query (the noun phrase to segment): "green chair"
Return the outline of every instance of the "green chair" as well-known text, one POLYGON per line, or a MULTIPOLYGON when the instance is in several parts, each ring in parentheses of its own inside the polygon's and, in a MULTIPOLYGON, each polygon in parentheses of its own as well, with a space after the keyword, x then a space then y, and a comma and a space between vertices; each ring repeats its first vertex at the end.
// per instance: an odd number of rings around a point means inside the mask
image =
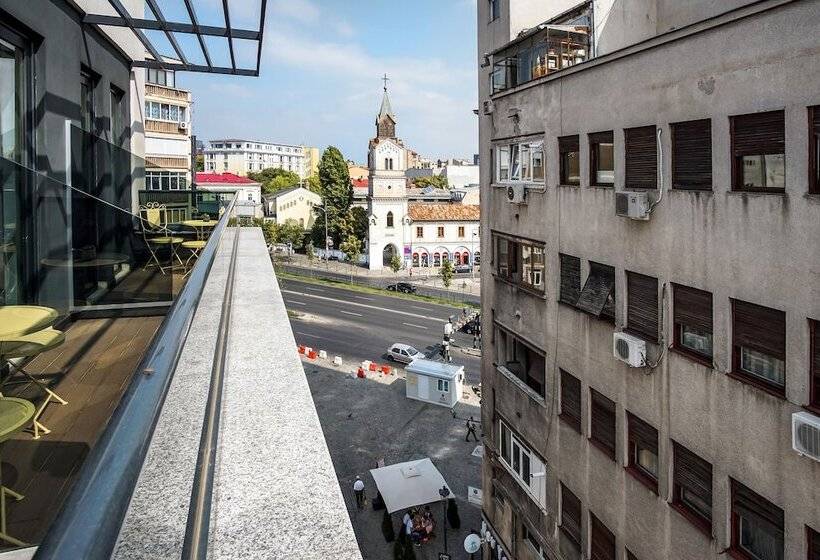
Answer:
POLYGON ((166 269, 172 270, 173 263, 163 267, 156 253, 165 247, 171 252, 171 262, 175 258, 184 269, 185 265, 178 254, 176 247, 184 242, 183 237, 174 236, 168 228, 168 213, 165 205, 154 202, 150 202, 139 207, 142 235, 152 257, 144 268, 144 270, 153 265, 157 266, 164 276, 166 269))
MULTIPOLYGON (((35 407, 33 403, 23 399, 3 397, 0 400, 0 443, 4 442, 23 429, 31 420, 35 413, 35 407)), ((0 539, 14 546, 23 547, 30 545, 11 536, 7 532, 6 498, 10 497, 16 501, 20 501, 25 497, 0 483, 0 539)), ((2 478, 0 473, 0 482, 2 478)))
MULTIPOLYGON (((0 359, 8 363, 10 375, 4 380, 3 385, 22 382, 36 385, 46 393, 46 398, 33 415, 33 427, 34 439, 39 439, 42 434, 47 434, 51 432, 39 419, 49 403, 53 401, 65 405, 69 403, 48 387, 46 383, 25 371, 17 362, 18 360, 25 361, 62 344, 66 338, 63 332, 50 327, 39 331, 25 335, 13 336, 7 336, 0 338, 0 359), (14 380, 15 374, 27 380, 14 380)), ((0 398, 3 398, 2 392, 0 398)))

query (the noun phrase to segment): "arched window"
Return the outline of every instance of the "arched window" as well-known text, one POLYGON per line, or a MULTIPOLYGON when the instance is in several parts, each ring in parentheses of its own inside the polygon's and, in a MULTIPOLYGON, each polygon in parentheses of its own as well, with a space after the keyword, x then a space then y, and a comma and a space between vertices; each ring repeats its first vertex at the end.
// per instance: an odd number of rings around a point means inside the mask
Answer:
POLYGON ((437 252, 433 254, 433 267, 437 267, 441 266, 441 254, 437 252))
POLYGON ((414 267, 418 267, 419 265, 419 254, 417 253, 413 253, 412 258, 412 266, 414 267))
POLYGON ((393 214, 392 212, 388 212, 386 218, 386 225, 389 229, 390 228, 394 227, 394 221, 393 214))

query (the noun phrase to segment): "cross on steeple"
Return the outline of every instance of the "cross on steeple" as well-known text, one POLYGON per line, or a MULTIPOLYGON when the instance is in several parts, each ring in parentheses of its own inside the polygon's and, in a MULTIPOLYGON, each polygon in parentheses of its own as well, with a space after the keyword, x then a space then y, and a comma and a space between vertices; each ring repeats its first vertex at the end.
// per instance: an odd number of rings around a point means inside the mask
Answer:
POLYGON ((386 72, 381 80, 384 82, 384 91, 387 92, 387 85, 390 80, 387 75, 386 72))

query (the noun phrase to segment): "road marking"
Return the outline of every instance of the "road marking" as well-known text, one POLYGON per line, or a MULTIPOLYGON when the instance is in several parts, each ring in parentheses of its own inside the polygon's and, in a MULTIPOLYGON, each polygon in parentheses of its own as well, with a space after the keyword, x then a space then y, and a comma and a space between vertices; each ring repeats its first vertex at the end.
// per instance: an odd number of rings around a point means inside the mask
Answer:
POLYGON ((354 296, 358 299, 369 301, 374 301, 374 298, 370 298, 362 296, 354 296))
POLYGON ((307 304, 308 303, 292 300, 286 300, 286 303, 299 305, 306 306, 307 304))
POLYGON ((320 336, 311 334, 298 331, 295 331, 295 334, 302 336, 319 339, 323 338, 320 336))
MULTIPOLYGON (((392 313, 442 323, 447 321, 449 319, 424 315, 377 306, 349 301, 345 302, 348 306, 354 306, 392 313)), ((316 295, 292 290, 283 289, 282 292, 284 293, 322 300, 335 302, 339 303, 338 299, 329 297, 316 295)))
POLYGON ((417 328, 421 329, 428 330, 428 327, 404 322, 403 321, 403 325, 417 328))
POLYGON ((320 292, 325 292, 325 290, 319 289, 317 288, 305 287, 306 290, 320 292))
POLYGON ((353 312, 346 311, 344 310, 340 310, 341 313, 354 316, 362 317, 362 314, 353 312))

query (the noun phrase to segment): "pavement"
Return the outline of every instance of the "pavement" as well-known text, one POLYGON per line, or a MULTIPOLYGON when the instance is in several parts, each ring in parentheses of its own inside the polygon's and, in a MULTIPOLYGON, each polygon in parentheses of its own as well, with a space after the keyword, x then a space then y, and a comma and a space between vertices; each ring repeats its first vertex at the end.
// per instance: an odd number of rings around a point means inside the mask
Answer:
POLYGON ((380 288, 399 281, 412 283, 421 295, 427 295, 460 302, 468 302, 480 305, 480 272, 477 268, 474 274, 464 273, 454 275, 450 288, 445 288, 441 277, 435 273, 437 269, 425 268, 414 268, 411 276, 409 268, 395 273, 388 271, 370 271, 365 268, 338 261, 325 262, 316 260, 310 261, 303 255, 296 254, 288 257, 276 256, 274 263, 277 270, 281 270, 294 274, 340 280, 380 288))
MULTIPOLYGON (((369 472, 382 459, 386 465, 429 457, 440 471, 454 493, 461 521, 460 530, 447 529, 447 544, 451 558, 461 560, 469 557, 463 550, 463 541, 471 529, 480 529, 481 521, 480 508, 467 500, 469 487, 480 488, 481 457, 473 455, 478 443, 465 441, 465 419, 470 416, 480 419, 479 400, 466 385, 464 401, 455 408, 456 419, 448 408, 405 398, 403 371, 387 376, 371 373, 364 379, 355 378, 350 364, 337 368, 325 362, 303 358, 304 368, 342 492, 363 557, 371 559, 388 560, 393 558, 393 544, 385 542, 381 528, 384 512, 372 510, 372 500, 376 494, 375 484, 369 472), (356 508, 352 487, 357 475, 364 480, 367 502, 361 511, 356 508)), ((417 560, 437 560, 439 553, 444 551, 443 508, 440 502, 430 505, 437 524, 435 539, 415 549, 417 560)), ((402 512, 392 514, 394 530, 398 535, 402 512)))
MULTIPOLYGON (((314 284, 291 279, 279 279, 286 306, 291 316, 291 324, 297 343, 327 351, 330 357, 338 355, 347 363, 358 363, 365 360, 387 363, 386 350, 396 342, 409 344, 435 358, 443 335, 443 325, 451 315, 459 316, 464 308, 410 300, 387 295, 366 294, 342 288, 314 284)), ((458 332, 451 348, 452 362, 465 366, 466 385, 477 385, 480 381, 480 353, 472 349, 472 336, 458 332)))

